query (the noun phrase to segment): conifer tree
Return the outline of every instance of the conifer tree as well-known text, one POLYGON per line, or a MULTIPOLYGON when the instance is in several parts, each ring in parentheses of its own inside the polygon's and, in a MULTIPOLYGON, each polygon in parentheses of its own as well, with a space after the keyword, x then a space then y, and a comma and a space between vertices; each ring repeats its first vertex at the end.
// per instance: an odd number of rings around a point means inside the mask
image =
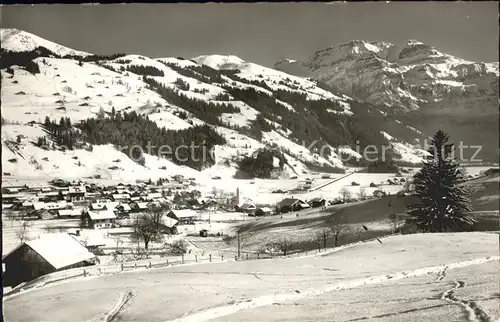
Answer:
POLYGON ((448 143, 449 137, 442 131, 438 131, 433 137, 429 149, 427 150, 430 154, 425 161, 421 171, 414 176, 414 182, 416 193, 421 203, 413 204, 408 207, 410 218, 408 222, 416 225, 418 229, 427 232, 462 231, 473 225, 475 221, 468 214, 471 210, 470 203, 467 197, 467 191, 461 184, 463 177, 458 164, 454 159, 452 153, 454 148, 452 143, 448 143))

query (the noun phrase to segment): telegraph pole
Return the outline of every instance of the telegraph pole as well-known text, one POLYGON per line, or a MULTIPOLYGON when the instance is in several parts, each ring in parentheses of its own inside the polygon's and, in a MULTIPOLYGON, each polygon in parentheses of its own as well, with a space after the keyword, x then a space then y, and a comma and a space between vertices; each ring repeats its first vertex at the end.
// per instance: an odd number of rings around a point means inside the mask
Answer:
POLYGON ((237 234, 238 250, 238 258, 240 258, 241 247, 240 238, 240 234, 239 230, 237 234))

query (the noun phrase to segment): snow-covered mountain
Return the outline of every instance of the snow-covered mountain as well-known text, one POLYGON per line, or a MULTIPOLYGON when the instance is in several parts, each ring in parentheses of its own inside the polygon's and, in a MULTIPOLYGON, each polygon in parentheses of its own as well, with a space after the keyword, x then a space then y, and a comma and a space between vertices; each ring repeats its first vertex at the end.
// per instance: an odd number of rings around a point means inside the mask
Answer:
POLYGON ((477 105, 490 101, 497 103, 499 67, 498 62, 487 63, 467 61, 439 51, 433 47, 414 40, 408 41, 403 47, 386 42, 371 42, 356 40, 348 43, 318 51, 305 61, 284 60, 276 63, 276 69, 293 74, 320 80, 351 97, 365 100, 375 105, 392 109, 412 110, 431 105, 442 106, 451 104, 455 105, 455 109, 466 108, 475 100, 477 105))
POLYGON ((499 62, 472 62, 444 53, 429 45, 413 40, 401 46, 386 42, 377 41, 373 42, 357 40, 342 45, 330 47, 316 52, 304 61, 296 61, 288 59, 276 63, 275 68, 288 73, 321 81, 332 87, 338 92, 354 98, 364 100, 391 114, 406 124, 417 128, 427 135, 431 135, 438 130, 444 130, 457 145, 481 147, 480 154, 475 156, 475 150, 469 147, 464 150, 465 159, 471 161, 486 160, 491 161, 498 160, 499 120, 498 102, 499 78, 499 62))
POLYGON ((96 176, 127 179, 163 177, 177 173, 193 176, 203 174, 207 177, 235 175, 238 160, 263 148, 280 149, 286 161, 279 176, 288 176, 306 173, 313 167, 343 168, 345 163, 341 156, 350 155, 361 157, 355 150, 355 142, 392 145, 394 152, 400 155, 403 162, 413 163, 421 161, 423 151, 413 145, 421 133, 366 102, 336 93, 316 81, 296 76, 248 62, 234 56, 213 55, 196 57, 190 60, 179 58, 153 58, 137 55, 100 56, 73 50, 20 30, 2 29, 1 97, 2 101, 2 164, 4 173, 21 176, 74 177, 96 176), (149 120, 168 130, 180 131, 207 124, 226 140, 225 144, 215 146, 215 164, 200 171, 172 161, 146 154, 145 164, 137 164, 113 146, 117 144, 116 136, 94 139, 106 144, 94 145, 94 149, 80 148, 63 151, 39 148, 36 142, 44 136, 53 141, 44 125, 46 116, 58 122, 62 118, 69 118, 74 126, 85 119, 109 116, 115 114, 135 112, 147 116, 149 120), (323 153, 322 146, 328 146, 328 153, 323 153))
POLYGON ((34 50, 39 47, 43 47, 61 56, 71 55, 87 56, 91 54, 85 52, 76 50, 60 45, 24 31, 12 28, 7 29, 1 29, 0 33, 1 43, 1 49, 7 50, 15 52, 30 51, 34 50))

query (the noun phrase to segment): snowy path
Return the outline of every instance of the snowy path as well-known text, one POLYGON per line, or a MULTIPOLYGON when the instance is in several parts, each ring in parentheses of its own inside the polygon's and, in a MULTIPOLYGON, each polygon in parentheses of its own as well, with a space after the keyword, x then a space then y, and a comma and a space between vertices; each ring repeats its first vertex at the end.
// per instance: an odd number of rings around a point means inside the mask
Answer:
MULTIPOLYGON (((410 271, 397 272, 393 274, 382 275, 348 281, 327 286, 320 289, 313 289, 304 291, 296 290, 291 290, 286 293, 262 296, 241 302, 229 305, 214 308, 204 311, 179 319, 171 320, 173 322, 196 322, 209 321, 221 317, 233 314, 237 312, 263 306, 274 305, 299 299, 313 296, 338 290, 355 288, 363 285, 383 283, 390 280, 392 281, 414 277, 428 274, 439 273, 441 278, 443 270, 447 270, 481 264, 500 259, 500 257, 489 257, 468 261, 458 262, 440 266, 423 268, 410 271)), ((443 293, 443 297, 460 304, 470 306, 469 302, 458 300, 450 297, 452 290, 443 293)), ((480 322, 486 321, 481 318, 480 322)))

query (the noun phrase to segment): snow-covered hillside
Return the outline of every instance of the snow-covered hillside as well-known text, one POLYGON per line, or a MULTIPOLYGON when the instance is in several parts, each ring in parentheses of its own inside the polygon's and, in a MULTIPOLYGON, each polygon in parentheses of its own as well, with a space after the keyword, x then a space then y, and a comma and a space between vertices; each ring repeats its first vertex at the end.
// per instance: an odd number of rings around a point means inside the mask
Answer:
MULTIPOLYGON (((354 115, 360 117, 351 106, 356 103, 364 113, 372 113, 371 108, 347 96, 323 89, 316 81, 291 75, 242 60, 234 56, 211 55, 197 57, 191 60, 176 58, 151 58, 139 55, 122 55, 117 58, 100 57, 67 48, 23 31, 12 29, 2 29, 2 49, 16 59, 15 53, 29 52, 36 56, 28 62, 36 65, 39 72, 27 69, 25 58, 19 58, 19 62, 2 69, 2 139, 3 152, 2 157, 3 172, 15 176, 30 176, 72 178, 98 176, 109 179, 118 178, 129 180, 160 177, 178 172, 191 176, 195 175, 232 177, 236 170, 236 161, 239 157, 251 154, 258 149, 273 146, 283 150, 287 163, 281 175, 287 177, 307 172, 311 164, 323 167, 340 168, 344 166, 339 153, 359 156, 352 147, 344 146, 325 155, 301 143, 301 133, 309 134, 307 129, 301 128, 297 122, 310 121, 306 127, 322 127, 316 135, 328 143, 329 137, 324 133, 327 128, 343 127, 342 122, 354 115), (160 127, 172 130, 183 130, 197 125, 210 124, 228 143, 215 149, 215 166, 200 172, 147 154, 145 167, 131 161, 111 144, 95 146, 93 150, 45 150, 34 145, 37 139, 47 135, 42 125, 46 117, 56 121, 63 117, 71 119, 72 124, 114 111, 143 114, 160 127), (199 101, 214 106, 231 106, 235 112, 218 114, 215 118, 207 118, 191 103, 199 101), (270 126, 271 130, 261 131, 257 123, 259 116, 270 126), (320 116, 324 114, 337 116, 341 121, 336 125, 320 116), (304 107, 310 102, 318 102, 317 112, 304 107), (55 54, 43 55, 40 46, 55 54), (260 133, 259 138, 249 135, 249 131, 260 133), (158 86, 170 91, 168 97, 158 86), (267 99, 268 103, 259 103, 259 99, 267 99)), ((404 156, 404 161, 417 163, 421 161, 421 150, 411 145, 416 142, 398 139, 398 133, 389 131, 384 133, 394 139, 386 141, 404 156)), ((418 133, 405 126, 386 119, 391 123, 409 131, 418 137, 418 133)))
POLYGON ((195 265, 182 265, 72 280, 20 293, 4 300, 4 314, 7 321, 57 320, 66 317, 81 321, 104 319, 113 311, 118 319, 126 321, 138 320, 159 321, 332 321, 363 320, 368 319, 388 321, 455 321, 468 319, 472 321, 496 321, 500 316, 498 304, 498 235, 493 233, 450 233, 446 234, 417 234, 393 236, 376 241, 341 247, 315 255, 301 256, 285 259, 274 259, 211 263, 195 265), (131 299, 121 308, 120 299, 128 292, 132 293, 131 299), (74 303, 87 303, 83 307, 74 303))
POLYGON ((284 60, 277 63, 276 69, 295 74, 320 80, 353 97, 366 100, 375 105, 412 110, 425 106, 454 104, 455 109, 469 107, 474 101, 476 106, 488 102, 498 94, 498 85, 499 67, 498 62, 487 63, 467 61, 439 51, 433 47, 412 39, 402 46, 380 41, 372 42, 356 40, 337 46, 331 47, 318 51, 305 61, 296 61, 284 60))
POLYGON ((8 29, 0 29, 1 41, 1 49, 17 52, 24 51, 30 51, 35 49, 38 47, 44 47, 57 54, 62 56, 69 55, 75 55, 86 56, 91 54, 85 52, 76 50, 60 45, 24 31, 12 28, 8 29))

